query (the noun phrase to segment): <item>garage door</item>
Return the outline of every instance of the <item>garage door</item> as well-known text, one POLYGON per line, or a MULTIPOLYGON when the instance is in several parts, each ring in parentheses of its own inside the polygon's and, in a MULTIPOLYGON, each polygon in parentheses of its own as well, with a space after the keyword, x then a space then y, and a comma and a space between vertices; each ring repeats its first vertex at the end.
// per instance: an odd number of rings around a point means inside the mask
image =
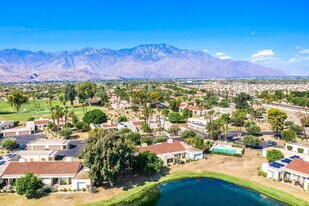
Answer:
POLYGON ((5 136, 16 136, 16 133, 14 132, 9 132, 5 133, 5 136))
POLYGON ((86 182, 78 182, 77 185, 78 190, 79 189, 86 188, 86 182))
POLYGON ((198 159, 202 158, 202 154, 195 154, 194 157, 194 159, 198 159))
POLYGON ((19 135, 29 135, 31 133, 28 131, 23 131, 19 132, 19 135))

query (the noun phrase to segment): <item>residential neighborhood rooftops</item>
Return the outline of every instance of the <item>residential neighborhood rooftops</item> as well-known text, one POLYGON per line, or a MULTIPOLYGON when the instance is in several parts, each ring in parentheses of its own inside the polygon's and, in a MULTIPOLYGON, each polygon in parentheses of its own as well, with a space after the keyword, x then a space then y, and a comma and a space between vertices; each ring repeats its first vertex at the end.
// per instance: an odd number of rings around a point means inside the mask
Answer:
POLYGON ((49 120, 45 119, 41 119, 39 120, 34 120, 34 124, 37 125, 44 124, 44 125, 49 123, 49 120))
POLYGON ((195 122, 188 122, 188 124, 196 125, 197 126, 201 127, 205 127, 205 125, 201 123, 195 122))
POLYGON ((181 151, 185 151, 185 149, 181 142, 177 141, 174 141, 170 143, 168 142, 159 143, 157 144, 138 148, 140 152, 144 151, 148 151, 153 152, 156 154, 161 154, 177 152, 181 151))
POLYGON ((19 150, 17 154, 22 156, 25 155, 51 155, 57 153, 57 151, 51 150, 19 150))
POLYGON ((81 163, 78 161, 70 161, 72 162, 64 161, 47 161, 45 162, 10 162, 6 168, 3 173, 3 176, 10 175, 23 175, 26 173, 31 173, 40 175, 49 174, 57 174, 61 175, 70 174, 76 174, 80 169, 81 163))
POLYGON ((184 108, 191 110, 195 110, 202 111, 203 109, 199 107, 195 106, 187 106, 184 108))
POLYGON ((297 171, 302 173, 307 174, 309 175, 309 162, 307 162, 301 159, 296 158, 292 160, 292 162, 287 165, 286 168, 292 170, 297 171))
POLYGON ((35 140, 31 142, 28 143, 28 145, 65 145, 69 143, 69 141, 68 140, 56 139, 39 139, 35 140))

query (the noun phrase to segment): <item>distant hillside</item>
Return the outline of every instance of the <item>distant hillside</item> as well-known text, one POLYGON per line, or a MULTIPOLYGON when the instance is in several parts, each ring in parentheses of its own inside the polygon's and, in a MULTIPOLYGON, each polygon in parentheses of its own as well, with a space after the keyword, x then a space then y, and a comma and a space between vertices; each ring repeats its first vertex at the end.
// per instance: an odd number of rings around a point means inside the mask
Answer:
POLYGON ((129 49, 123 49, 119 50, 105 49, 85 48, 80 50, 72 51, 48 52, 41 51, 35 52, 23 50, 13 49, 0 50, 0 82, 24 81, 35 80, 41 81, 50 80, 96 80, 109 79, 132 78, 202 78, 225 77, 271 76, 284 76, 285 74, 281 71, 265 67, 245 61, 222 60, 211 56, 203 52, 181 49, 165 44, 148 44, 139 46, 129 49))

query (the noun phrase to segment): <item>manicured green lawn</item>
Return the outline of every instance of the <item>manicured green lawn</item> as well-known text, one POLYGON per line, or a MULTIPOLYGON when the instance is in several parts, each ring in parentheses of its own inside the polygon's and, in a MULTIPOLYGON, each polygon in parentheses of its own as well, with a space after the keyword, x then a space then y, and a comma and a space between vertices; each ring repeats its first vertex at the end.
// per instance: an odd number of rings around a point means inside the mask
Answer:
MULTIPOLYGON (((22 106, 19 113, 16 113, 16 110, 9 104, 5 101, 0 101, 0 120, 10 120, 24 122, 29 118, 31 117, 35 117, 37 119, 41 117, 46 118, 51 118, 51 114, 49 109, 48 108, 47 104, 48 105, 46 100, 37 100, 36 103, 38 105, 38 109, 36 110, 34 106, 34 102, 30 99, 29 104, 25 105, 22 106)), ((82 107, 75 107, 73 108, 69 107, 69 111, 73 110, 78 117, 82 118, 84 114, 83 109, 82 107)), ((93 106, 87 106, 87 111, 93 110, 94 109, 101 108, 103 107, 93 106)), ((54 106, 58 105, 63 106, 58 100, 53 100, 52 102, 52 106, 54 106)))
POLYGON ((160 184, 175 180, 190 178, 199 178, 204 177, 220 179, 226 181, 254 190, 260 193, 272 198, 286 203, 293 206, 309 206, 309 202, 293 196, 283 191, 274 188, 268 187, 252 181, 223 174, 219 173, 207 172, 198 173, 190 172, 176 172, 161 178, 159 181, 147 182, 144 185, 136 187, 120 194, 107 201, 103 201, 95 203, 85 205, 90 206, 113 205, 128 205, 147 196, 152 189, 160 184))

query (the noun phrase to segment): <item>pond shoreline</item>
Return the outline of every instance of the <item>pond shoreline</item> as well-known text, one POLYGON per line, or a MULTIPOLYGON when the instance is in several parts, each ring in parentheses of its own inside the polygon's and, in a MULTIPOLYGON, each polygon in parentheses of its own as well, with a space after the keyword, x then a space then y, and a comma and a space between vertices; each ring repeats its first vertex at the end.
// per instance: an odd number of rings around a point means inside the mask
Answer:
POLYGON ((232 183, 245 188, 253 190, 261 194, 273 199, 287 204, 293 206, 309 206, 309 202, 296 197, 278 189, 273 188, 265 186, 255 182, 241 178, 239 178, 224 174, 220 173, 208 172, 194 173, 196 172, 176 172, 161 178, 160 180, 151 182, 146 182, 143 186, 139 186, 134 188, 130 191, 124 193, 124 196, 120 197, 115 197, 107 201, 103 201, 89 204, 85 204, 89 206, 110 205, 114 206, 119 205, 131 205, 138 206, 147 205, 147 202, 153 202, 154 198, 158 198, 160 194, 157 194, 158 186, 165 183, 173 181, 186 179, 191 178, 212 178, 221 180, 232 183), (156 195, 148 195, 154 193, 156 195))

